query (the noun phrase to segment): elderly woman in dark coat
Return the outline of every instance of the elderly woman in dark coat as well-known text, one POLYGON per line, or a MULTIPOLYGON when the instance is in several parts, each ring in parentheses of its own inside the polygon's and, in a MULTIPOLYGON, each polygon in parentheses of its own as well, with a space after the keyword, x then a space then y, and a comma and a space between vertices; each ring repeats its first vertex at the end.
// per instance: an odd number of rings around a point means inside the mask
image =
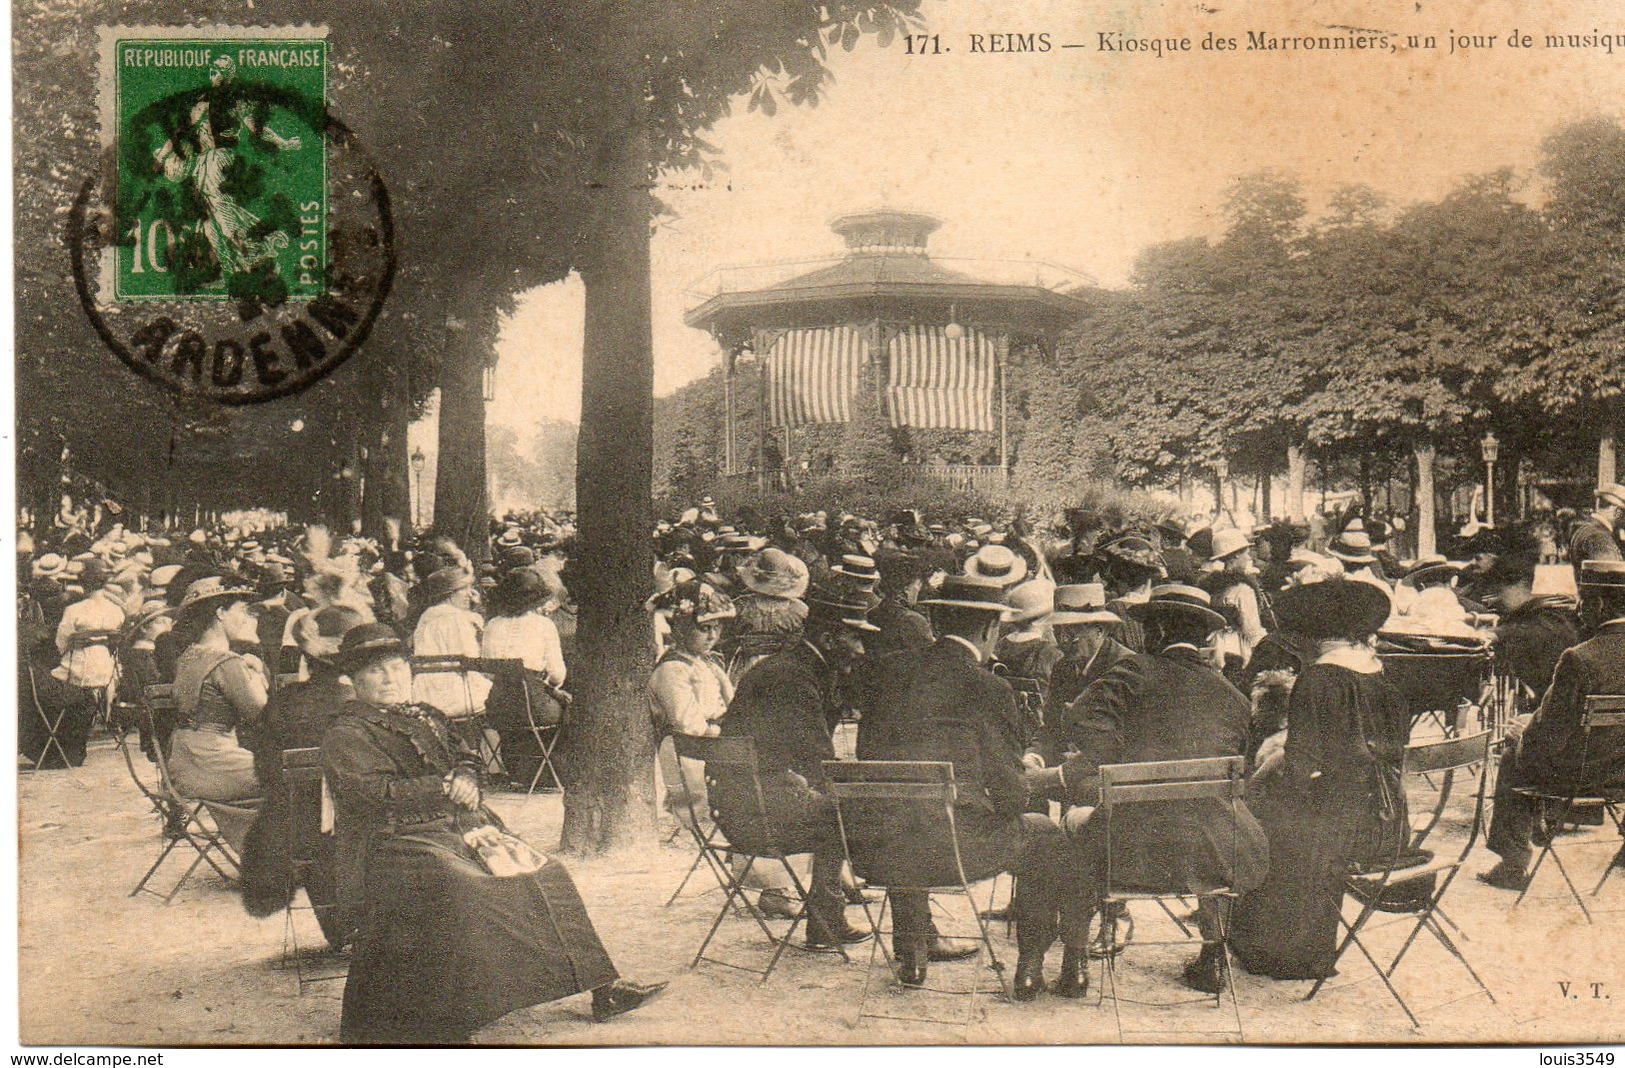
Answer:
POLYGON ((354 917, 344 915, 338 907, 336 854, 332 837, 321 833, 320 796, 292 798, 284 787, 281 759, 283 750, 316 747, 353 692, 335 661, 343 634, 369 621, 358 609, 344 605, 332 605, 302 617, 292 631, 309 671, 309 680, 283 685, 271 699, 262 714, 260 736, 255 754, 256 775, 264 787, 266 800, 249 833, 242 856, 240 885, 245 909, 256 917, 270 916, 286 907, 294 890, 303 885, 324 934, 333 948, 342 948, 353 934, 354 917), (315 863, 296 873, 291 862, 298 844, 298 854, 314 858, 315 863))
POLYGON ((1336 578, 1283 591, 1275 605, 1282 628, 1319 641, 1317 657, 1299 674, 1290 698, 1284 746, 1265 742, 1255 782, 1266 785, 1262 797, 1252 803, 1270 839, 1270 871, 1263 885, 1238 903, 1231 937, 1237 956, 1249 971, 1281 979, 1317 979, 1332 975, 1345 877, 1357 866, 1391 863, 1404 847, 1409 825, 1399 771, 1411 719, 1407 700, 1383 675, 1372 639, 1390 612, 1389 596, 1373 582, 1336 578))
POLYGON ((411 702, 412 678, 402 643, 388 626, 370 623, 349 631, 342 641, 337 663, 350 677, 356 694, 323 738, 322 765, 335 807, 343 903, 359 917, 354 954, 344 995, 341 1036, 346 1043, 464 1043, 476 1030, 516 1009, 592 990, 594 1018, 603 1020, 636 1007, 663 988, 619 979, 566 869, 546 857, 535 870, 498 876, 488 869, 473 842, 501 831, 501 821, 481 804, 480 759, 435 709, 411 702))

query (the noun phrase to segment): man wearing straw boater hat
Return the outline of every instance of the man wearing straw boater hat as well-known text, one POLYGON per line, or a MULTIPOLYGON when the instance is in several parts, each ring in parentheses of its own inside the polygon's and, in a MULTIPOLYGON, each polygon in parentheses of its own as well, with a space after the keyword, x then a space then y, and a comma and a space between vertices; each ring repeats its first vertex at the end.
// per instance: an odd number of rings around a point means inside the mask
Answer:
MULTIPOLYGON (((824 762, 835 760, 831 731, 841 708, 840 683, 863 656, 863 638, 876 629, 865 620, 867 606, 832 587, 816 585, 806 592, 808 614, 801 640, 759 662, 743 677, 720 725, 722 737, 748 737, 755 743, 763 803, 784 853, 812 852, 813 859, 808 903, 807 945, 827 949, 863 941, 868 934, 846 924, 841 877, 844 856, 834 804, 825 792, 824 762)), ((724 771, 719 773, 709 795, 720 827, 733 840, 730 821, 755 806, 752 783, 724 771)))
POLYGON ((1111 635, 1122 619, 1106 608, 1106 590, 1101 582, 1060 586, 1054 592, 1054 613, 1049 617, 1057 644, 1064 656, 1051 673, 1044 724, 1036 750, 1045 764, 1058 764, 1069 749, 1082 748, 1078 726, 1069 716, 1069 708, 1090 684, 1108 674, 1118 663, 1134 654, 1111 635))
MULTIPOLYGON (((988 666, 1000 622, 1014 613, 1005 602, 1006 583, 1000 578, 973 574, 948 577, 934 597, 919 602, 929 609, 938 640, 930 646, 893 655, 880 667, 877 693, 859 728, 857 756, 865 760, 945 760, 954 762, 958 793, 954 811, 964 875, 974 882, 1006 870, 1018 873, 1016 910, 1018 938, 1024 946, 1052 941, 1058 891, 1051 870, 1063 853, 1055 826, 1044 816, 1024 813, 1026 798, 1022 783, 1022 726, 1013 692, 988 666)), ((954 845, 943 837, 939 820, 915 827, 907 819, 895 825, 848 826, 855 874, 889 886, 955 885, 959 878, 954 845)), ((951 946, 937 938, 926 891, 888 890, 894 919, 893 945, 902 984, 924 986, 928 962, 972 955, 975 945, 951 946)), ((1015 994, 1025 1000, 1035 995, 1043 980, 1018 969, 1015 994)))
MULTIPOLYGON (((1491 870, 1479 874, 1478 879, 1498 888, 1525 890, 1530 879, 1527 870, 1540 803, 1515 791, 1524 788, 1605 796, 1625 792, 1625 741, 1617 740, 1618 731, 1585 731, 1580 725, 1586 696, 1625 693, 1625 561, 1588 559, 1581 564, 1582 611, 1595 626, 1594 636, 1561 654, 1550 685, 1535 713, 1515 718, 1505 736, 1514 746, 1502 760, 1496 783, 1494 811, 1485 844, 1502 858, 1491 870)), ((1609 863, 1625 867, 1624 845, 1609 863)))
MULTIPOLYGON (((1128 656, 1080 696, 1070 713, 1080 725, 1082 750, 1059 767, 1029 772, 1029 786, 1035 792, 1080 806, 1069 814, 1085 914, 1096 910, 1106 871, 1104 816, 1087 817, 1099 800, 1099 767, 1112 764, 1234 756, 1245 753, 1251 710, 1248 700, 1216 671, 1205 647, 1225 623, 1203 590, 1181 583, 1156 586, 1147 602, 1129 606, 1128 613, 1144 625, 1150 653, 1128 656)), ((1113 884, 1202 887, 1223 885, 1242 892, 1258 886, 1267 870, 1267 843, 1261 828, 1243 803, 1235 813, 1222 801, 1126 808, 1112 827, 1113 884)), ((1086 985, 1087 923, 1061 932, 1065 948, 1060 985, 1067 990, 1086 985)), ((1184 969, 1185 984, 1210 993, 1222 988, 1224 973, 1222 948, 1210 944, 1184 969)), ((1226 918, 1204 903, 1196 919, 1206 939, 1223 933, 1226 918)))
POLYGON ((1597 487, 1594 498, 1594 509, 1591 516, 1577 524, 1570 536, 1569 557, 1577 585, 1583 581, 1582 566, 1585 560, 1619 561, 1625 557, 1621 550, 1617 532, 1621 521, 1625 516, 1625 485, 1609 483, 1597 487))

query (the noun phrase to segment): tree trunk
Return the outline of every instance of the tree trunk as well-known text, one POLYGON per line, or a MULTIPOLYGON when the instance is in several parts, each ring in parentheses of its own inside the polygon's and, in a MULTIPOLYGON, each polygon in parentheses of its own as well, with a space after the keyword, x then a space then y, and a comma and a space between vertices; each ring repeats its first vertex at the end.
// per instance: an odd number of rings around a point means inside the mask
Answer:
POLYGON ((1307 464, 1301 447, 1294 445, 1288 447, 1288 479, 1287 516, 1290 521, 1295 523, 1305 521, 1304 491, 1307 464))
POLYGON ((1416 444, 1415 452, 1417 474, 1416 483, 1416 525, 1417 555, 1419 559, 1436 553, 1435 513, 1436 509, 1434 475, 1435 447, 1431 444, 1416 444))
POLYGON ((651 576, 653 394, 648 147, 641 124, 634 124, 606 146, 600 212, 589 242, 594 258, 580 270, 586 291, 582 401, 576 482, 580 555, 573 580, 579 609, 577 655, 570 677, 576 698, 571 721, 561 848, 573 853, 592 854, 654 846, 655 800, 653 766, 656 739, 646 700, 646 683, 653 664, 648 619, 643 607, 651 576))
POLYGON ((1610 431, 1603 434, 1599 440, 1598 455, 1597 482, 1599 486, 1617 482, 1616 467, 1616 438, 1614 432, 1610 431))
POLYGON ((482 561, 489 556, 484 384, 485 355, 463 335, 458 336, 441 361, 439 380, 440 390, 433 529, 456 542, 473 560, 482 561))
POLYGON ((366 473, 363 524, 365 534, 383 541, 387 539, 386 517, 399 521, 404 532, 411 524, 410 474, 407 446, 410 405, 405 369, 396 369, 385 378, 379 400, 380 410, 372 439, 366 473))
POLYGON ((1257 519, 1262 523, 1268 523, 1272 520, 1273 506, 1273 478, 1271 472, 1266 468, 1259 471, 1258 476, 1259 512, 1257 519))

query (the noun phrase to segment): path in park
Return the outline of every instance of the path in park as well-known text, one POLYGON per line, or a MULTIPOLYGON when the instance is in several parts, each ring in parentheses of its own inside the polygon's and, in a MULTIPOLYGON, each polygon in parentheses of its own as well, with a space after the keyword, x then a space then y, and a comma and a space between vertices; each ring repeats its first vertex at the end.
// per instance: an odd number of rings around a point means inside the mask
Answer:
MULTIPOLYGON (((20 785, 21 882, 20 983, 22 1041, 48 1045, 318 1044, 336 1041, 342 983, 323 984, 300 996, 294 974, 281 965, 284 917, 254 920, 216 877, 196 878, 167 908, 150 896, 126 896, 161 847, 157 823, 131 785, 117 751, 103 741, 81 769, 24 776, 20 785)), ((954 1028, 932 1024, 848 1024, 860 988, 867 946, 848 965, 831 956, 789 953, 769 983, 720 967, 685 968, 721 900, 718 893, 687 892, 670 910, 662 906, 692 855, 669 845, 621 862, 574 862, 571 866, 604 940, 624 974, 673 980, 670 992, 643 1010, 605 1025, 591 1023, 585 996, 514 1013, 478 1033, 480 1043, 581 1045, 938 1042, 963 1040, 954 1028)), ((1249 1040, 1310 1043, 1625 1040, 1625 960, 1618 912, 1586 927, 1555 874, 1543 874, 1535 896, 1514 912, 1511 895, 1484 887, 1470 877, 1493 859, 1478 852, 1445 904, 1469 935, 1468 952, 1498 999, 1470 998, 1424 1016, 1424 1030, 1414 1034, 1362 960, 1345 959, 1341 984, 1305 1004, 1306 985, 1242 976, 1238 989, 1249 1040)), ((994 1004, 968 1037, 977 1042, 1090 1043, 1116 1039, 1111 1007, 1046 998, 1024 1005, 994 1004)), ((1468 979, 1426 936, 1399 973, 1400 986, 1422 1006, 1468 993, 1468 979)), ((1185 997, 1175 980, 1186 950, 1149 948, 1130 951, 1120 972, 1124 996, 1149 1000, 1185 997)), ((494 805, 511 827, 541 848, 556 843, 562 809, 558 797, 497 795, 494 805)), ((747 919, 724 922, 718 953, 761 962, 760 934, 747 919)), ((1144 1026, 1186 1029, 1220 1026, 1211 1007, 1156 1010, 1144 1026)), ((1609 849, 1595 834, 1595 845, 1580 845, 1577 878, 1589 890, 1609 849)), ((927 995, 882 993, 880 1003, 908 1013, 926 1003, 927 995)), ((1604 889, 1603 906, 1625 910, 1625 878, 1604 889)), ((933 976, 969 979, 971 964, 939 966, 933 976)), ((1016 951, 999 926, 1000 951, 1013 966, 1016 951)), ((1154 938, 1150 912, 1142 912, 1141 937, 1154 938)))

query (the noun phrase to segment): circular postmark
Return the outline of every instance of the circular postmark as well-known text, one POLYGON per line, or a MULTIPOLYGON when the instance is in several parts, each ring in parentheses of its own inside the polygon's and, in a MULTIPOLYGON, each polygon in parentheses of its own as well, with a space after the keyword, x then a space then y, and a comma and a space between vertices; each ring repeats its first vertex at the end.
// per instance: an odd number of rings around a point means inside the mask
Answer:
POLYGON ((394 230, 389 198, 378 169, 347 127, 307 94, 274 82, 240 79, 235 68, 216 62, 208 85, 177 90, 136 104, 118 118, 117 137, 104 158, 103 173, 86 180, 70 210, 68 235, 73 278, 82 307, 102 342, 131 370, 172 391, 230 406, 258 403, 300 392, 336 369, 363 346, 383 308, 395 274, 394 230))

